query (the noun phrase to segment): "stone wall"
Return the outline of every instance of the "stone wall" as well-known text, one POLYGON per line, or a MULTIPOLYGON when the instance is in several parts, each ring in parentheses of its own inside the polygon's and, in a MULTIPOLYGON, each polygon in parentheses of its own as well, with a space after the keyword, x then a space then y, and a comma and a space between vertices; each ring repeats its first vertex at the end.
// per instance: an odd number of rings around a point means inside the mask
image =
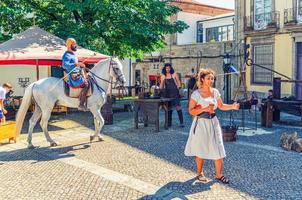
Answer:
MULTIPOLYGON (((175 45, 169 46, 161 50, 160 56, 152 57, 146 57, 144 61, 140 62, 134 63, 136 69, 141 69, 141 77, 143 78, 144 82, 148 83, 148 75, 161 75, 161 70, 165 62, 171 62, 175 71, 181 74, 182 82, 186 83, 184 76, 191 73, 192 68, 197 69, 197 57, 202 51, 202 55, 200 67, 205 68, 210 68, 217 72, 217 76, 216 87, 223 95, 223 87, 224 83, 223 78, 223 58, 220 56, 225 54, 224 53, 232 48, 232 42, 218 42, 214 43, 205 43, 189 45, 175 45)), ((237 76, 233 74, 232 87, 233 89, 235 84, 237 84, 237 76)))

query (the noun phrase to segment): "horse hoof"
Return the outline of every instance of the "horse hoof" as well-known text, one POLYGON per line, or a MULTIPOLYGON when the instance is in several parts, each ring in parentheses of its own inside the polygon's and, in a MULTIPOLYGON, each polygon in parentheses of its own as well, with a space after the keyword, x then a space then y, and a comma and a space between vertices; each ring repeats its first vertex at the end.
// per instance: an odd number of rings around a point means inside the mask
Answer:
POLYGON ((98 141, 100 141, 100 142, 105 140, 102 138, 104 137, 98 137, 98 141))
POLYGON ((54 147, 58 146, 58 144, 54 142, 50 144, 50 147, 54 147))
POLYGON ((90 141, 91 143, 94 139, 94 136, 90 136, 90 141))

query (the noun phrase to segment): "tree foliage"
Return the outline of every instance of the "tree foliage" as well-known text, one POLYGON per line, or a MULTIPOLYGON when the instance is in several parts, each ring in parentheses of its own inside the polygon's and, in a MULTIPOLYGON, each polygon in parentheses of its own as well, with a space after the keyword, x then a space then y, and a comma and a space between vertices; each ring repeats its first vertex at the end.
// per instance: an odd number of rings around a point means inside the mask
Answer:
POLYGON ((62 38, 74 37, 81 46, 107 54, 113 55, 114 54, 123 57, 140 57, 145 53, 154 51, 164 46, 164 35, 172 33, 181 32, 188 27, 184 22, 180 21, 171 22, 169 18, 178 12, 179 8, 171 5, 170 0, 166 1, 158 0, 0 0, 0 41, 4 41, 10 38, 14 34, 26 29, 32 25, 32 19, 25 18, 27 13, 34 13, 36 25, 62 38))

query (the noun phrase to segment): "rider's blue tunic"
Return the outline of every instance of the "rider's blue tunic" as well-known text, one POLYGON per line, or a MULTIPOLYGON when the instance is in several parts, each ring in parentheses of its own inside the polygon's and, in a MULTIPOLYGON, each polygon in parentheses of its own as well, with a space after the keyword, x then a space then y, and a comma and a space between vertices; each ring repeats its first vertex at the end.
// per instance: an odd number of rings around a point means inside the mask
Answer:
POLYGON ((65 69, 68 74, 71 70, 72 71, 69 75, 69 77, 68 84, 72 87, 82 87, 86 82, 83 76, 81 75, 80 76, 78 79, 73 79, 72 74, 81 74, 81 67, 76 67, 75 64, 76 63, 78 62, 78 58, 75 56, 73 52, 67 51, 66 51, 63 56, 62 59, 62 65, 63 69, 65 69))

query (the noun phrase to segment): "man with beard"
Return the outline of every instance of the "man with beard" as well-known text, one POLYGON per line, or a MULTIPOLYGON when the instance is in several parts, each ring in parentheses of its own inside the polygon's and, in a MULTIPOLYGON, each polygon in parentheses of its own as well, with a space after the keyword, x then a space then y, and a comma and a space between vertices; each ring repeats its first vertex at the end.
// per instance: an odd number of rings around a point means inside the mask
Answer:
POLYGON ((69 79, 67 83, 68 83, 70 87, 75 88, 82 88, 82 90, 79 96, 79 100, 80 102, 79 107, 78 109, 82 111, 87 111, 87 95, 86 97, 89 87, 89 85, 83 72, 82 71, 83 68, 85 68, 85 64, 81 62, 78 62, 78 58, 76 56, 74 52, 77 51, 77 45, 76 40, 72 38, 68 38, 66 41, 67 50, 64 54, 62 58, 62 68, 69 74, 68 79, 69 79))

